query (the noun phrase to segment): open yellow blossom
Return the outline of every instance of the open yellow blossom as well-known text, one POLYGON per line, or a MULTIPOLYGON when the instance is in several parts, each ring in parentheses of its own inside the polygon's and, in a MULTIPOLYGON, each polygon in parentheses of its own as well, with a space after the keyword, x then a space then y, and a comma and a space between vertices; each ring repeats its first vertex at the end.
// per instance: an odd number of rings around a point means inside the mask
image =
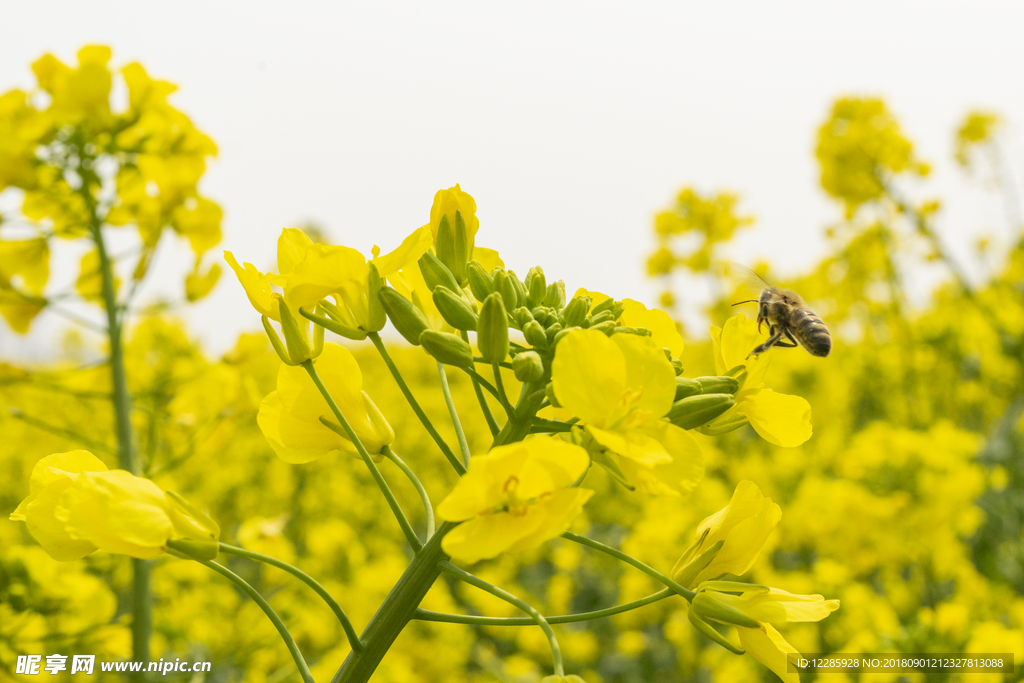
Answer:
MULTIPOLYGON (((438 190, 434 198, 430 213, 430 227, 434 240, 436 240, 442 216, 447 217, 450 226, 454 228, 456 220, 456 211, 460 212, 466 227, 469 244, 472 245, 479 228, 479 220, 476 215, 476 203, 472 196, 461 190, 461 185, 457 184, 451 188, 438 190)), ((471 245, 469 252, 472 256, 473 251, 471 245)))
MULTIPOLYGON (((49 276, 49 249, 47 240, 43 238, 0 241, 0 314, 17 333, 27 333, 30 322, 38 312, 42 310, 41 296, 49 276)), ((0 166, 4 163, 0 153, 0 166)))
POLYGON ((209 559, 216 557, 219 528, 215 522, 176 495, 164 492, 152 482, 122 470, 110 470, 91 453, 81 450, 50 455, 40 460, 33 469, 30 482, 30 493, 10 516, 13 521, 25 521, 31 534, 54 559, 64 561, 79 559, 98 549, 142 559, 151 558, 168 551, 168 541, 188 541, 194 556, 209 559))
POLYGON ((745 364, 747 375, 735 398, 735 406, 708 425, 709 430, 735 419, 737 415, 745 417, 760 436, 771 443, 785 447, 799 446, 808 440, 812 433, 810 418, 811 408, 807 401, 801 397, 777 393, 765 387, 764 378, 770 363, 771 353, 766 353, 756 357, 750 356, 751 351, 764 340, 758 331, 756 322, 741 314, 728 319, 723 328, 711 327, 711 335, 717 374, 724 375, 728 370, 745 364))
POLYGON ((765 497, 753 482, 743 481, 738 484, 728 505, 701 522, 696 533, 698 540, 678 561, 671 574, 675 580, 683 579, 688 587, 727 574, 741 575, 749 570, 758 557, 766 540, 781 518, 781 508, 769 498, 765 497), (719 541, 724 542, 709 564, 692 576, 696 560, 719 541))
POLYGON ((554 437, 543 436, 495 448, 487 454, 472 458, 467 474, 461 478, 451 493, 438 505, 437 515, 444 520, 464 522, 444 536, 442 549, 454 558, 467 563, 494 557, 504 552, 516 553, 533 548, 563 533, 593 493, 589 490, 568 487, 587 471, 589 459, 585 450, 554 437))
MULTIPOLYGON (((327 403, 302 367, 282 365, 279 371, 276 390, 268 395, 261 403, 257 417, 259 427, 278 456, 289 463, 303 463, 337 452, 344 452, 359 457, 356 447, 345 435, 327 403), (324 425, 321 418, 329 422, 331 426, 324 425)), ((379 460, 382 447, 393 443, 395 436, 393 430, 362 387, 362 374, 353 354, 342 346, 327 344, 315 364, 317 372, 344 416, 370 455, 379 460)))
POLYGON ((559 343, 552 366, 552 380, 559 403, 580 419, 584 431, 583 444, 596 460, 615 476, 644 491, 655 494, 677 494, 692 490, 703 476, 703 459, 697 441, 684 430, 662 419, 669 411, 674 400, 676 383, 674 370, 662 351, 649 338, 626 334, 608 336, 596 330, 578 330, 568 334, 559 343))
POLYGON ((723 607, 759 623, 757 628, 730 624, 736 627, 742 646, 749 655, 769 668, 783 680, 789 683, 799 683, 798 673, 788 671, 788 656, 799 654, 772 625, 788 623, 820 621, 839 608, 839 600, 826 600, 820 595, 798 595, 774 588, 729 582, 717 587, 713 581, 698 587, 697 592, 704 600, 701 610, 694 599, 694 608, 705 619, 715 619, 714 607, 723 607), (712 606, 709 610, 706 606, 709 598, 712 606))

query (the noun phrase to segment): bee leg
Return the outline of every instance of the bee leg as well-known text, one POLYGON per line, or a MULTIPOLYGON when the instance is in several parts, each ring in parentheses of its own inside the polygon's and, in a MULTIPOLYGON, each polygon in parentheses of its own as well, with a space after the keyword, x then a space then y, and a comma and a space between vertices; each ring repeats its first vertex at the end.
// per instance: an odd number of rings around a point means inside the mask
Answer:
POLYGON ((780 339, 775 345, 781 348, 794 348, 798 345, 795 339, 792 334, 789 330, 785 330, 782 334, 790 341, 784 342, 780 339))
MULTIPOLYGON (((770 348, 778 344, 783 334, 781 331, 775 333, 766 341, 755 348, 747 357, 748 359, 752 356, 757 356, 766 351, 770 348)), ((771 329, 774 330, 775 325, 771 325, 771 329)))

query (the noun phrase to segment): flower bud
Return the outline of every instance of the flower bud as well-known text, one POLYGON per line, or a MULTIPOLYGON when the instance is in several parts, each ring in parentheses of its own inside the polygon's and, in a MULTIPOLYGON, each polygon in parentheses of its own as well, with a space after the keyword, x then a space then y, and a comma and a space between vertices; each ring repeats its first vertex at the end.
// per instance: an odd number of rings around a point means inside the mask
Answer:
POLYGON ((618 302, 610 298, 608 298, 594 305, 590 311, 591 315, 596 316, 605 311, 613 311, 613 310, 618 302))
POLYGON ((482 302, 489 295, 495 291, 494 283, 491 277, 486 271, 480 263, 474 260, 469 263, 468 270, 468 278, 469 286, 474 296, 477 300, 482 302))
POLYGON ((556 322, 545 330, 545 334, 549 344, 553 344, 556 336, 564 330, 561 324, 556 322))
POLYGON ((547 285, 544 273, 540 266, 536 266, 530 269, 526 277, 525 284, 528 294, 528 300, 531 306, 543 304, 547 293, 547 285))
POLYGON ((677 377, 681 375, 685 371, 681 361, 675 358, 671 358, 670 362, 677 377))
POLYGON ((436 286, 443 286, 452 291, 459 291, 461 290, 454 276, 447 266, 440 261, 435 255, 428 251, 418 260, 418 265, 428 289, 433 292, 436 286))
POLYGON ((717 599, 717 593, 703 591, 696 594, 691 603, 691 608, 698 617, 713 620, 721 623, 750 628, 761 629, 761 624, 741 612, 717 599))
POLYGON ((590 327, 609 321, 614 322, 615 318, 610 310, 606 310, 597 314, 593 314, 590 318, 590 327))
POLYGON ((545 395, 548 400, 552 406, 556 408, 560 408, 561 404, 559 403, 555 394, 553 384, 552 382, 548 382, 545 387, 545 395))
POLYGON ((565 305, 565 286, 563 281, 560 280, 548 285, 544 301, 544 305, 560 311, 565 305))
POLYGON ((378 296, 387 315, 398 332, 410 343, 418 346, 420 336, 425 330, 429 329, 429 325, 424 315, 415 305, 391 287, 384 287, 379 291, 378 296))
POLYGON ((488 363, 499 363, 507 357, 509 351, 508 322, 505 304, 501 293, 495 291, 486 298, 481 305, 477 327, 477 344, 481 355, 488 363))
POLYGON ((612 320, 606 320, 596 324, 592 324, 589 329, 601 331, 603 333, 608 336, 612 336, 614 334, 616 327, 616 323, 612 320))
POLYGON ((518 277, 514 271, 509 270, 507 273, 508 278, 514 285, 518 299, 518 305, 527 305, 528 294, 528 290, 526 286, 518 277))
MULTIPOLYGON (((552 347, 556 346, 560 340, 573 331, 581 329, 580 327, 567 327, 565 330, 559 329, 553 336, 551 343, 552 347)), ((549 328, 549 332, 553 329, 560 328, 559 323, 549 328)))
POLYGON ((427 329, 420 335, 420 344, 429 354, 442 363, 459 367, 471 367, 473 363, 473 356, 471 347, 465 340, 453 334, 427 329))
POLYGON ((513 317, 521 330, 527 323, 529 323, 535 319, 533 314, 526 307, 520 306, 513 311, 513 317))
POLYGON ((580 296, 572 299, 564 309, 562 315, 564 321, 563 326, 570 327, 580 326, 586 318, 591 303, 589 297, 585 296, 580 296))
POLYGON ((543 362, 539 354, 533 351, 528 351, 517 354, 514 358, 512 364, 515 377, 522 382, 535 382, 541 379, 544 373, 544 369, 543 362))
POLYGON ((712 420, 728 410, 735 404, 734 396, 727 394, 710 394, 692 396, 679 400, 674 403, 667 416, 672 424, 684 429, 694 429, 712 420))
POLYGON ((532 346, 537 349, 543 350, 548 348, 549 344, 544 328, 540 323, 535 320, 524 325, 522 330, 527 342, 532 346))
POLYGON ((500 280, 500 288, 498 290, 499 278, 495 277, 496 291, 500 291, 506 310, 510 313, 519 306, 520 301, 518 288, 514 283, 513 278, 517 279, 511 271, 505 271, 503 276, 500 280))
POLYGON ((368 263, 368 303, 367 332, 379 332, 385 325, 387 320, 386 313, 379 298, 378 294, 384 284, 374 263, 368 263))
POLYGON ((444 320, 457 329, 465 331, 475 331, 478 317, 467 301, 444 285, 438 285, 434 290, 432 296, 434 303, 444 320))
POLYGON ((699 377, 694 380, 699 383, 702 394, 734 394, 738 391, 740 384, 735 378, 726 376, 716 376, 712 377, 699 377))
POLYGON ((676 385, 675 402, 690 396, 701 394, 701 386, 699 382, 694 379, 676 376, 676 385))

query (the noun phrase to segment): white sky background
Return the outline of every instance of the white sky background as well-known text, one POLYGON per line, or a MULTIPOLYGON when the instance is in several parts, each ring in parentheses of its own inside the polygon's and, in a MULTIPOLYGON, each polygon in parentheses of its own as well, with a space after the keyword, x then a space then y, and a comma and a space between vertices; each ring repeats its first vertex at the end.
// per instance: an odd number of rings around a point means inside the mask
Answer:
MULTIPOLYGON (((983 232, 1006 233, 1005 219, 997 199, 966 185, 950 160, 954 127, 971 108, 993 109, 1018 126, 1024 121, 1024 4, 915 2, 627 3, 569 2, 464 3, 46 2, 0 4, 0 91, 35 84, 29 64, 47 51, 70 63, 83 43, 110 44, 116 66, 139 60, 151 75, 180 85, 172 101, 220 145, 200 188, 225 209, 223 248, 263 269, 272 268, 279 229, 308 220, 320 224, 332 241, 368 251, 375 242, 387 251, 428 218, 433 193, 457 182, 477 199, 481 228, 477 244, 499 249, 507 265, 522 275, 539 263, 552 279, 654 304, 659 286, 646 278, 644 261, 653 246, 652 219, 683 185, 736 191, 758 223, 739 240, 732 257, 747 264, 766 257, 784 274, 807 268, 825 252, 823 229, 840 211, 819 189, 813 139, 834 98, 846 94, 882 95, 894 110, 921 157, 937 165, 926 192, 948 199, 940 226, 950 244, 963 249, 983 232)), ((260 328, 258 319, 228 267, 214 294, 185 313, 192 332, 217 354, 229 348, 239 331, 260 328)), ((142 297, 180 300, 190 256, 184 242, 167 237, 142 297)), ((42 359, 55 353, 63 321, 44 312, 27 338, 17 338, 0 323, 0 351, 5 358, 42 359)), ((55 261, 50 281, 73 283, 78 260, 55 261)), ((1012 137, 1011 161, 1024 167, 1019 137, 1012 137)))

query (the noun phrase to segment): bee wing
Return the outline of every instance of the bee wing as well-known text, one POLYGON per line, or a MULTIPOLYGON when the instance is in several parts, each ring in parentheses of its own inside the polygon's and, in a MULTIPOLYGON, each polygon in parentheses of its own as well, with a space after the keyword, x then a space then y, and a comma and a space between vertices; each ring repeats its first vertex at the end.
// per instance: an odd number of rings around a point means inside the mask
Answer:
POLYGON ((764 289, 772 287, 754 271, 738 263, 728 263, 725 268, 725 275, 730 285, 736 292, 739 298, 756 299, 764 289))

